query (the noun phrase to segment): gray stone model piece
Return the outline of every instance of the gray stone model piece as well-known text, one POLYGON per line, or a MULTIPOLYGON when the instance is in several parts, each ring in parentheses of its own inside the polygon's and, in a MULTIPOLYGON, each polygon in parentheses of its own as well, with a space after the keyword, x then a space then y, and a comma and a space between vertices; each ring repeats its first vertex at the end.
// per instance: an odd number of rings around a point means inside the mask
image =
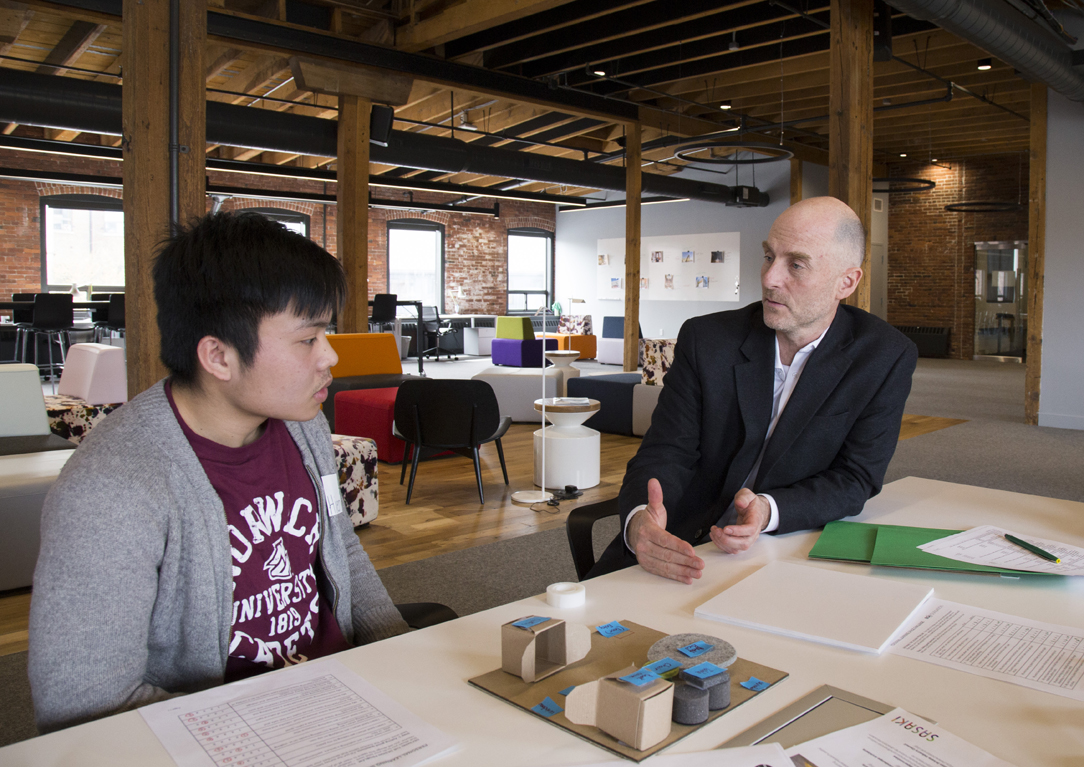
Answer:
POLYGON ((708 706, 710 711, 726 709, 731 703, 730 676, 729 671, 724 669, 722 673, 703 679, 681 672, 681 678, 688 685, 708 691, 710 696, 708 706))
POLYGON ((736 649, 730 643, 713 636, 693 633, 684 633, 665 637, 654 644, 649 650, 647 656, 650 663, 668 657, 681 663, 683 668, 689 668, 703 662, 709 662, 726 669, 737 659, 736 649), (702 640, 714 648, 691 659, 677 650, 686 646, 702 640))
POLYGON ((679 683, 674 686, 673 705, 673 712, 672 717, 674 722, 685 725, 698 725, 704 723, 709 715, 709 706, 710 694, 709 690, 699 688, 687 683, 679 683))

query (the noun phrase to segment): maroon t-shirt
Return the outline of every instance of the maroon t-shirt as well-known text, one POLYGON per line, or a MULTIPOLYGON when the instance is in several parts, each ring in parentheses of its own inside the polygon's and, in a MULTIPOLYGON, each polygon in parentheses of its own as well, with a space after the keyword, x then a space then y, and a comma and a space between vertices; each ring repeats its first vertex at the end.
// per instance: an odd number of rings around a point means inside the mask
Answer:
POLYGON ((178 421, 215 490, 223 501, 232 554, 233 608, 229 653, 225 675, 227 682, 349 649, 332 611, 318 590, 321 571, 318 545, 321 533, 317 491, 297 447, 282 420, 268 419, 263 435, 251 443, 236 449, 199 436, 184 422, 173 400, 168 382, 165 390, 178 421))

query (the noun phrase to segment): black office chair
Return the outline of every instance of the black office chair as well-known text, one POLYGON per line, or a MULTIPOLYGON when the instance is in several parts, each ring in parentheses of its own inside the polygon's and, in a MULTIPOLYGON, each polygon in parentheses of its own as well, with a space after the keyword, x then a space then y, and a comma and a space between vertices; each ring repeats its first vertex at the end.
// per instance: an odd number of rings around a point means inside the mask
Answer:
POLYGON ((63 368, 66 354, 64 340, 71 346, 70 331, 74 329, 73 295, 64 293, 41 293, 34 295, 33 320, 29 327, 21 328, 17 331, 23 335, 23 357, 21 361, 26 362, 27 342, 34 344, 34 364, 40 368, 38 349, 38 336, 42 335, 46 336, 49 355, 49 376, 55 375, 56 367, 53 356, 53 340, 55 336, 60 347, 61 363, 59 367, 63 368))
POLYGON ((500 415, 497 401, 491 386, 483 381, 444 379, 406 380, 399 388, 395 402, 393 434, 407 443, 407 451, 402 465, 400 483, 404 482, 407 459, 412 460, 406 503, 410 503, 422 449, 431 448, 440 451, 452 451, 473 459, 480 503, 485 503, 479 460, 479 446, 489 442, 495 442, 506 486, 509 482, 501 440, 511 424, 511 417, 500 415))
MULTIPOLYGON (((111 294, 109 299, 108 316, 104 321, 95 321, 94 341, 98 343, 105 334, 111 337, 114 332, 125 338, 125 294, 111 294)), ((95 308, 95 312, 100 311, 95 308)))
MULTIPOLYGON (((16 308, 12 310, 12 318, 16 333, 15 338, 15 344, 13 360, 17 362, 21 360, 19 349, 20 340, 25 340, 23 332, 33 324, 33 306, 28 306, 24 308, 16 308)), ((33 303, 36 294, 17 293, 12 295, 12 300, 16 302, 24 302, 33 303)))
POLYGON ((594 524, 603 518, 619 515, 618 497, 573 509, 566 519, 566 530, 572 556, 579 580, 583 581, 596 562, 595 558, 592 533, 594 524))
POLYGON ((377 332, 382 332, 386 330, 388 325, 393 325, 397 316, 397 294, 374 294, 369 325, 370 333, 375 327, 377 332))
POLYGON ((421 354, 427 356, 435 353, 438 362, 442 351, 448 356, 449 360, 454 359, 458 360, 458 356, 442 347, 442 339, 456 331, 450 326, 449 321, 441 319, 435 306, 422 306, 422 316, 419 323, 420 329, 424 331, 425 345, 431 347, 425 349, 421 354))

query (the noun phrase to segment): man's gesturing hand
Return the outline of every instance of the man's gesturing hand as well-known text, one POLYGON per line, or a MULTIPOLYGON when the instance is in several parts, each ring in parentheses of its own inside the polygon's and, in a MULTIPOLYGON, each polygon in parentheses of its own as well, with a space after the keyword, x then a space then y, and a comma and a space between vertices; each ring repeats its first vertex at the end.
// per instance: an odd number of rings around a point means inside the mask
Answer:
POLYGON ((700 577, 704 566, 703 560, 696 556, 691 545, 666 531, 667 515, 663 502, 663 492, 660 484, 655 478, 648 481, 648 505, 634 516, 628 525, 627 536, 628 542, 635 552, 640 565, 649 572, 689 584, 700 577))
POLYGON ((749 549, 770 520, 771 508, 767 500, 755 494, 749 488, 741 488, 735 497, 734 503, 737 514, 736 524, 721 528, 713 526, 710 531, 711 538, 718 548, 727 553, 735 554, 749 549))

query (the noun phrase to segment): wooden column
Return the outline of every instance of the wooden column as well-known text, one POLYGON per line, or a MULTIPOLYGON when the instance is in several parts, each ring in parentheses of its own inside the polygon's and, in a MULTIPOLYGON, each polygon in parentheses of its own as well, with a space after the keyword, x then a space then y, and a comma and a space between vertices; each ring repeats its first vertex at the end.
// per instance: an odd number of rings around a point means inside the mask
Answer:
MULTIPOLYGON (((170 0, 123 0, 123 46, 125 54, 122 110, 125 235, 126 329, 128 392, 132 398, 167 374, 159 358, 160 345, 150 270, 160 242, 170 232, 169 89, 170 0)), ((205 127, 203 51, 205 32, 205 10, 199 4, 180 2, 180 29, 181 47, 179 144, 189 150, 181 154, 177 181, 181 222, 188 222, 206 211, 204 165, 205 127)))
POLYGON ((625 301, 623 371, 634 372, 638 369, 639 349, 639 316, 641 232, 641 189, 642 185, 641 158, 641 123, 635 122, 628 125, 626 141, 626 236, 625 259, 625 301))
POLYGON ((792 206, 803 199, 803 173, 802 160, 795 158, 790 158, 790 203, 792 206))
POLYGON ((830 87, 829 148, 829 194, 845 202, 857 213, 866 229, 866 244, 863 270, 865 277, 847 303, 868 311, 870 307, 870 231, 872 198, 873 62, 872 51, 873 29, 873 0, 830 0, 830 87))
POLYGON ((353 95, 339 95, 337 178, 337 231, 338 254, 346 273, 348 290, 346 303, 338 319, 338 331, 342 333, 366 332, 368 327, 368 197, 369 151, 371 100, 353 95))
POLYGON ((1045 83, 1032 83, 1030 93, 1030 152, 1028 268, 1028 296, 1027 300, 1028 322, 1026 356, 1025 401, 1025 420, 1028 425, 1037 425, 1040 401, 1040 376, 1041 372, 1045 260, 1045 213, 1047 146, 1047 104, 1048 92, 1045 83))

